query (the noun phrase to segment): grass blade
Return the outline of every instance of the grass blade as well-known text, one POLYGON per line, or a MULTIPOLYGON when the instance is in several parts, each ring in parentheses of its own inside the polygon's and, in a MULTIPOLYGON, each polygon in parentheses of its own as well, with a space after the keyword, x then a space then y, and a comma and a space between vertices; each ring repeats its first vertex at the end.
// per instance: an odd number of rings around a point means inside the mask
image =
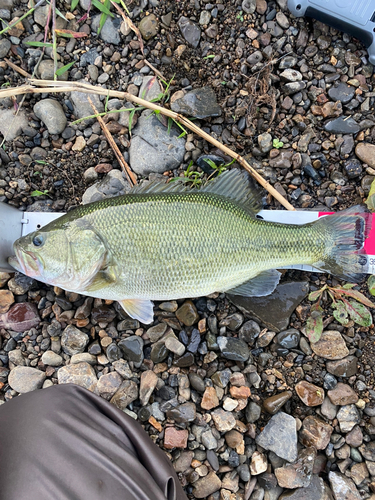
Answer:
POLYGON ((92 5, 94 6, 103 13, 111 16, 111 17, 115 17, 114 16, 110 11, 108 5, 105 5, 110 2, 106 2, 103 4, 98 0, 92 0, 92 5))
POLYGON ((74 11, 77 6, 79 2, 79 0, 72 0, 71 3, 71 11, 74 11))
POLYGON ((30 41, 26 41, 28 42, 23 42, 25 45, 39 47, 51 47, 54 45, 51 43, 46 42, 30 41))
POLYGON ((74 61, 72 62, 67 64, 57 70, 55 74, 56 76, 60 76, 70 69, 75 63, 76 65, 76 61, 74 61))

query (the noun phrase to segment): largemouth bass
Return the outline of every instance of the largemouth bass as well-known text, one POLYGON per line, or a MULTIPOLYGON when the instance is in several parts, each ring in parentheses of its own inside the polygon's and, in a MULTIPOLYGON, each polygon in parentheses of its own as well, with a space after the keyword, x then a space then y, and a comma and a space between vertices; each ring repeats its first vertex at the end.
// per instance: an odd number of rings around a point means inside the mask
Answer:
POLYGON ((343 278, 355 279, 367 269, 367 257, 360 253, 370 228, 370 219, 363 208, 358 206, 304 225, 292 225, 267 222, 255 217, 261 206, 261 195, 251 188, 246 174, 235 169, 226 172, 200 190, 186 190, 180 183, 152 184, 144 188, 135 187, 129 194, 80 206, 37 231, 17 240, 14 245, 15 257, 9 259, 10 264, 23 273, 40 281, 89 296, 118 301, 130 316, 148 324, 153 321, 153 300, 168 300, 204 296, 217 291, 247 296, 262 296, 270 294, 279 282, 280 274, 276 268, 294 264, 308 264, 343 278))

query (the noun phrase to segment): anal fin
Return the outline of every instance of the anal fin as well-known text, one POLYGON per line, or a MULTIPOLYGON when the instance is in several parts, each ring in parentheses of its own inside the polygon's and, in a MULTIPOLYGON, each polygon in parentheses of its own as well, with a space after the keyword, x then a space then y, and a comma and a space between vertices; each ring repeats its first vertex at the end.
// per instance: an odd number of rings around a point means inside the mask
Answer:
POLYGON ((148 324, 152 323, 154 318, 153 307, 153 302, 149 300, 143 299, 126 299, 119 301, 119 303, 128 315, 134 319, 138 320, 144 324, 148 324))
POLYGON ((226 294, 227 293, 235 295, 248 296, 257 296, 259 297, 268 295, 272 293, 278 284, 280 279, 281 273, 274 269, 262 272, 250 280, 241 284, 233 289, 226 290, 226 294))

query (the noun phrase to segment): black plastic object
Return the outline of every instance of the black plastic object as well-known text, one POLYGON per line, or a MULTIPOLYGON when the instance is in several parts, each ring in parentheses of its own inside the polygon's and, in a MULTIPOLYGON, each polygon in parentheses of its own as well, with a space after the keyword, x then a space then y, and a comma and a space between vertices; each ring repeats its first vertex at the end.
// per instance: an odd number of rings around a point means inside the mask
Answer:
POLYGON ((375 0, 288 0, 288 9, 297 17, 307 16, 322 22, 338 30, 345 32, 361 41, 367 48, 371 64, 375 65, 375 0))

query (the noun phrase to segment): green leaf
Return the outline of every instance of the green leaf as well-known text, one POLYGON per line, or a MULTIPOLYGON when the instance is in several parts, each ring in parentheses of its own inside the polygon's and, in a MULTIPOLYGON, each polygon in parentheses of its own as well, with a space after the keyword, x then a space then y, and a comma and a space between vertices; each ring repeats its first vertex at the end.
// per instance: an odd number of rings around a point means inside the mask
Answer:
POLYGON ((347 283, 343 285, 342 288, 345 289, 351 289, 355 287, 356 286, 358 285, 355 283, 347 283))
POLYGON ((368 299, 360 292, 356 290, 345 290, 341 289, 340 291, 339 289, 339 293, 346 295, 354 299, 368 307, 375 307, 373 303, 368 299))
POLYGON ((52 47, 53 45, 52 43, 44 42, 32 41, 28 41, 23 43, 26 44, 24 45, 39 47, 52 47))
POLYGON ((37 190, 35 190, 31 192, 31 196, 36 197, 46 195, 48 194, 48 190, 42 191, 44 192, 37 190))
POLYGON ((313 311, 308 319, 306 323, 306 335, 310 341, 313 343, 317 342, 320 338, 323 331, 323 319, 321 311, 313 311))
POLYGON ((98 30, 97 34, 99 35, 108 17, 108 15, 104 13, 102 13, 100 19, 98 30))
POLYGON ((347 309, 345 305, 342 301, 339 300, 332 304, 332 308, 334 309, 333 314, 334 318, 340 323, 343 325, 347 325, 349 321, 347 309))
POLYGON ((110 17, 114 17, 114 16, 110 11, 108 5, 109 1, 108 4, 106 1, 103 5, 99 0, 92 0, 92 5, 94 6, 103 13, 112 16, 110 17))
POLYGON ((369 292, 372 296, 375 296, 375 275, 371 275, 368 280, 367 283, 368 288, 369 292))
POLYGON ((131 133, 133 118, 136 110, 134 109, 130 112, 129 117, 129 134, 131 137, 131 133))
POLYGON ((352 300, 347 301, 344 298, 344 302, 349 315, 353 321, 361 326, 367 327, 372 325, 372 316, 369 310, 363 305, 359 303, 352 300))
POLYGON ((71 11, 75 10, 75 9, 77 6, 79 2, 79 0, 72 0, 71 3, 71 11))
POLYGON ((203 60, 207 59, 211 59, 215 57, 215 55, 213 54, 209 55, 208 55, 204 57, 203 56, 203 60))
POLYGON ((72 62, 67 64, 57 70, 55 74, 57 75, 55 76, 60 76, 70 69, 75 63, 76 65, 76 61, 74 61, 72 62))
POLYGON ((312 301, 316 301, 321 295, 323 292, 324 288, 321 289, 316 291, 311 292, 308 297, 308 300, 312 301))

